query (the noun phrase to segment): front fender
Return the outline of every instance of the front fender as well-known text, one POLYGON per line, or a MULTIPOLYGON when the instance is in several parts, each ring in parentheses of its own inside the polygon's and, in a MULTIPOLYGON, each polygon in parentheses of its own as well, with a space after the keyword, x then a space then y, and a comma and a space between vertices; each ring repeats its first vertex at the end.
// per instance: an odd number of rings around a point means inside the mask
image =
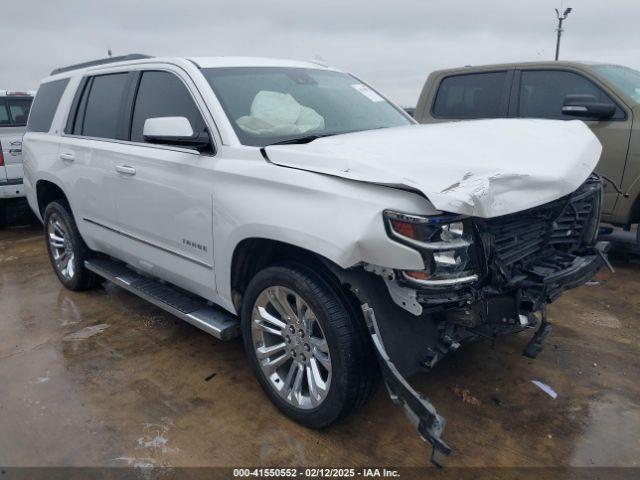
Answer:
POLYGON ((275 240, 310 251, 329 260, 344 269, 362 262, 398 269, 423 269, 425 264, 419 252, 390 239, 384 227, 382 212, 387 208, 419 214, 431 214, 436 213, 426 199, 420 195, 400 190, 261 163, 253 162, 250 177, 220 172, 214 190, 214 260, 218 293, 222 298, 231 299, 231 267, 233 252, 242 241, 252 238, 275 240))

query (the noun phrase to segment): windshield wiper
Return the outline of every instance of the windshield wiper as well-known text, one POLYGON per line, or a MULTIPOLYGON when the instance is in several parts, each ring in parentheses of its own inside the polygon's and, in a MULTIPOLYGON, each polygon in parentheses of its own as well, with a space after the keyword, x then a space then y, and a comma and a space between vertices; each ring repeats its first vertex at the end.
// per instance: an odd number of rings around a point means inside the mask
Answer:
POLYGON ((311 142, 317 139, 330 136, 337 135, 337 133, 326 133, 324 134, 315 134, 292 138, 272 143, 266 146, 282 145, 291 144, 306 144, 311 142))
MULTIPOLYGON (((362 129, 356 129, 354 130, 350 130, 339 132, 334 132, 318 134, 312 134, 304 136, 288 139, 281 141, 276 142, 266 145, 265 147, 277 145, 296 144, 306 144, 311 142, 317 139, 325 137, 355 133, 363 131, 362 129)), ((365 129, 368 130, 377 130, 382 129, 388 127, 374 127, 376 128, 365 129)))

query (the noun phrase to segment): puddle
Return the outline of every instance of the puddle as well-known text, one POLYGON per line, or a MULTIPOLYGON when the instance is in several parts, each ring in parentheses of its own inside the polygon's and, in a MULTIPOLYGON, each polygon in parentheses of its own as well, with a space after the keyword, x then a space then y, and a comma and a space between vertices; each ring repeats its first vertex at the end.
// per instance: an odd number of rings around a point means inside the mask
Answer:
POLYGON ((640 416, 640 406, 632 402, 629 398, 613 393, 609 393, 589 403, 587 425, 583 433, 576 439, 574 449, 569 462, 571 466, 592 466, 596 465, 600 467, 615 466, 640 466, 640 452, 637 447, 638 441, 637 421, 640 416))
POLYGON ((100 324, 86 327, 78 331, 63 337, 63 341, 69 341, 82 340, 87 339, 93 336, 101 333, 109 327, 109 324, 100 324))
POLYGON ((584 312, 580 312, 579 319, 584 322, 599 327, 603 327, 615 329, 620 329, 622 325, 619 319, 614 315, 610 313, 601 311, 595 312, 591 311, 591 312, 586 311, 584 312))

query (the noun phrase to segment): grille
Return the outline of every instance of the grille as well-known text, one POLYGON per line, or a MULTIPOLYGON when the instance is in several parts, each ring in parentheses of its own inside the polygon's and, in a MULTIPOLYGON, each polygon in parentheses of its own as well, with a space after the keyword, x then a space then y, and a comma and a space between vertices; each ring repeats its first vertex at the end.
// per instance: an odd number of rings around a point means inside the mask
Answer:
POLYGON ((591 175, 580 188, 570 195, 550 203, 526 211, 487 220, 477 220, 480 231, 489 237, 495 258, 505 267, 525 266, 537 259, 544 253, 551 250, 571 251, 581 246, 586 234, 593 233, 600 212, 601 182, 599 176, 591 175))
POLYGON ((590 177, 581 187, 579 190, 569 197, 569 202, 554 223, 549 242, 550 245, 563 246, 566 248, 574 248, 580 245, 585 235, 585 231, 591 226, 594 215, 599 215, 600 211, 601 187, 600 181, 597 177, 593 179, 590 177))

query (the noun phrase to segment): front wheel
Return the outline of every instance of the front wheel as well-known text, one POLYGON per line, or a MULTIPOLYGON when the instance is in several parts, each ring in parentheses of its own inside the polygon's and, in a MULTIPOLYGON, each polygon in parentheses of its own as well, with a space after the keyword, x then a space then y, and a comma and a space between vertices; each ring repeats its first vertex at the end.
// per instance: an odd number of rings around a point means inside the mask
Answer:
POLYGON ((61 201, 54 201, 47 205, 44 212, 44 230, 47 249, 50 261, 54 270, 60 281, 64 286, 72 290, 86 290, 101 284, 103 279, 84 267, 84 261, 90 257, 90 251, 82 239, 68 205, 61 201))
POLYGON ((302 266, 272 266, 258 273, 250 283, 243 298, 242 315, 243 340, 254 372, 269 398, 281 411, 294 420, 306 426, 317 428, 325 427, 341 419, 365 401, 373 391, 378 379, 377 365, 367 333, 362 321, 353 314, 344 300, 317 274, 302 266))

